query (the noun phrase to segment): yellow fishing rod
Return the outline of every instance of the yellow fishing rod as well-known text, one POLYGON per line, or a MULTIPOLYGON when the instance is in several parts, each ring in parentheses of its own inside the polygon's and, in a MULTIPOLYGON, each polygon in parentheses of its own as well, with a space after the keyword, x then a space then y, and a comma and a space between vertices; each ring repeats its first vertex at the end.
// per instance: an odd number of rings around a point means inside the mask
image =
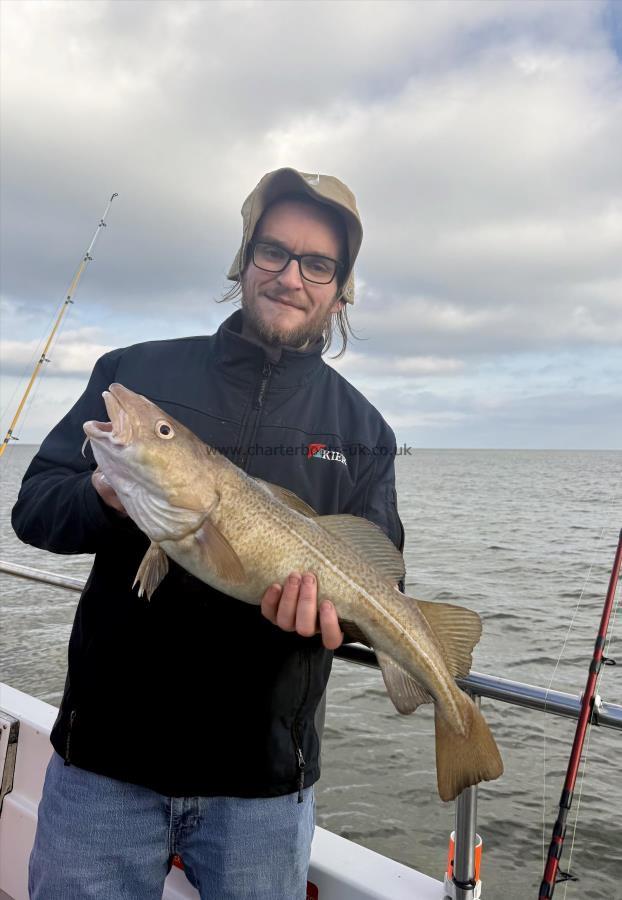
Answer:
POLYGON ((91 254, 97 239, 102 228, 106 227, 105 220, 113 200, 119 194, 113 193, 109 200, 89 245, 77 269, 48 338, 33 371, 28 384, 0 448, 0 458, 11 440, 19 440, 13 434, 14 429, 37 377, 44 363, 49 361, 47 354, 64 316, 68 309, 69 305, 73 303, 73 298, 84 270, 93 258, 91 254))

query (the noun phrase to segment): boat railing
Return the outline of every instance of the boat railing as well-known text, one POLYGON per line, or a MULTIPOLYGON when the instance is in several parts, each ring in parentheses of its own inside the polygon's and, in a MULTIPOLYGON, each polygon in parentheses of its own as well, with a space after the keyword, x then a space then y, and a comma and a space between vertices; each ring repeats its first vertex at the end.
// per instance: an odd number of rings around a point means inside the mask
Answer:
MULTIPOLYGON (((456 679, 461 688, 470 694, 478 705, 485 698, 558 716, 578 719, 581 707, 581 696, 472 671, 468 676, 456 679)), ((475 852, 478 786, 474 785, 462 792, 456 800, 455 821, 455 840, 452 882, 445 881, 446 895, 456 900, 477 900, 482 886, 475 879, 475 852)), ((0 561, 0 573, 7 574, 78 592, 83 591, 85 580, 44 571, 31 567, 0 561)), ((606 703, 597 695, 592 708, 591 721, 594 725, 622 730, 622 705, 606 703)), ((337 657, 356 664, 379 668, 374 652, 359 644, 346 644, 334 652, 337 657)))

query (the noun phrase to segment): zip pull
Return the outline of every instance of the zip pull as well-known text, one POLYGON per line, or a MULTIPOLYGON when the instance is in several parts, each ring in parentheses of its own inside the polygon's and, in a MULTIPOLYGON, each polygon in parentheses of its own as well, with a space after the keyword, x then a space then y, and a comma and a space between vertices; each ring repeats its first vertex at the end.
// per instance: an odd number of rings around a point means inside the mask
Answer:
POLYGON ((65 749, 64 763, 65 767, 71 765, 70 758, 70 750, 71 736, 76 716, 76 710, 75 709, 71 711, 69 719, 69 727, 67 733, 65 749))
POLYGON ((262 371, 262 379, 255 405, 255 409, 260 409, 262 405, 267 385, 268 380, 270 376, 272 367, 270 363, 265 362, 262 371))
POLYGON ((297 747, 298 766, 299 770, 298 787, 298 803, 302 803, 304 798, 303 799, 304 781, 304 773, 306 764, 300 747, 297 747))

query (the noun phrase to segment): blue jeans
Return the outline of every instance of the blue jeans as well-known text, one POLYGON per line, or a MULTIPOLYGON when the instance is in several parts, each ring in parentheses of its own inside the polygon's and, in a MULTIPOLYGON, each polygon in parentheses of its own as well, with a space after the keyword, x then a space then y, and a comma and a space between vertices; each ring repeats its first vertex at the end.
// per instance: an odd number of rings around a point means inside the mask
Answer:
POLYGON ((173 855, 181 854, 187 876, 205 900, 304 900, 314 823, 314 788, 305 789, 303 803, 298 803, 298 793, 271 798, 246 799, 226 797, 169 798, 148 789, 101 776, 73 766, 65 766, 60 756, 54 752, 48 766, 38 817, 38 825, 29 868, 29 891, 31 900, 160 900, 173 855))

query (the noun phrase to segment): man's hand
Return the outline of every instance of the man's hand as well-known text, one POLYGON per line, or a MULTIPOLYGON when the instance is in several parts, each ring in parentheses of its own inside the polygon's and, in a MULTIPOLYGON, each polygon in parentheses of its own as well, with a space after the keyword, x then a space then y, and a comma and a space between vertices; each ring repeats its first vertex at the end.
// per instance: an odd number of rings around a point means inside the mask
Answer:
POLYGON ((91 478, 93 486, 105 504, 115 510, 121 517, 127 517, 128 514, 110 483, 106 478, 103 472, 98 469, 96 469, 91 478))
POLYGON ((337 614, 334 605, 325 599, 319 606, 319 629, 318 622, 317 584, 314 574, 292 572, 284 585, 274 584, 267 589, 262 597, 261 608, 263 615, 274 624, 286 631, 295 631, 302 636, 309 637, 321 632, 323 645, 328 649, 333 650, 340 646, 343 640, 343 634, 339 625, 337 614))

